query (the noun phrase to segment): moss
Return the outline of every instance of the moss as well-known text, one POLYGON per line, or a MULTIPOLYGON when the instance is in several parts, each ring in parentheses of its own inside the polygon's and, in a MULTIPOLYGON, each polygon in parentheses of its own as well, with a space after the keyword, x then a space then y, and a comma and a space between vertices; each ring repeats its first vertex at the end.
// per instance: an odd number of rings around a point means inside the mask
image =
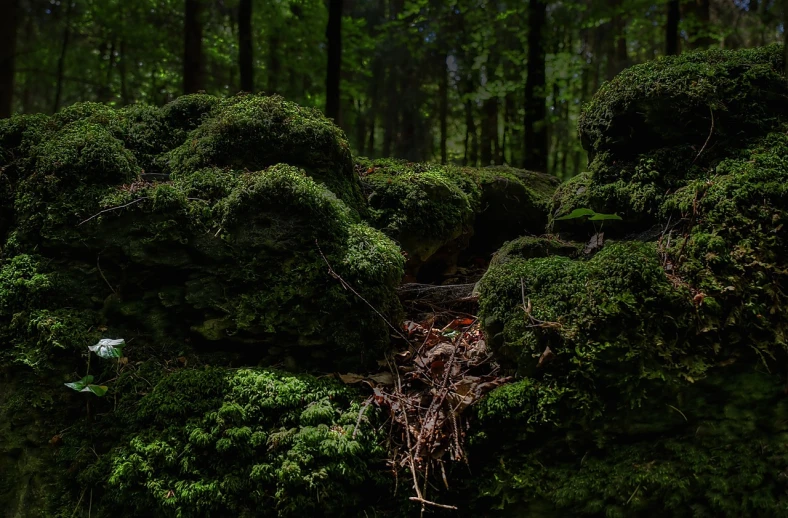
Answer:
POLYGON ((393 159, 373 160, 357 158, 356 163, 370 207, 370 219, 372 224, 397 240, 415 263, 425 262, 443 248, 459 243, 458 249, 468 247, 489 253, 506 240, 524 232, 542 233, 546 219, 546 206, 558 182, 553 178, 546 175, 504 167, 474 169, 423 163, 411 163, 393 159))
POLYGON ((576 243, 567 242, 563 241, 552 235, 543 237, 524 236, 511 241, 506 242, 495 254, 490 262, 490 267, 500 266, 509 262, 514 259, 525 259, 540 258, 554 256, 564 256, 571 257, 577 255, 582 250, 582 246, 576 243))
MULTIPOLYGON (((782 380, 765 372, 719 369, 701 382, 685 385, 674 400, 651 407, 649 414, 629 416, 652 425, 663 424, 659 434, 641 433, 610 439, 602 447, 582 437, 577 429, 566 429, 559 410, 563 395, 549 392, 526 380, 494 392, 481 408, 480 417, 489 429, 519 429, 522 433, 551 422, 555 425, 538 439, 529 433, 530 441, 539 443, 525 452, 510 441, 501 449, 498 437, 497 458, 490 462, 479 500, 472 504, 484 508, 495 507, 507 515, 516 509, 521 516, 651 516, 655 513, 681 517, 686 516, 786 516, 784 465, 788 451, 785 447, 785 418, 788 407, 782 394, 782 380), (541 406, 522 406, 522 401, 542 402, 541 406)), ((596 425, 609 428, 603 420, 596 425)))
POLYGON ((277 96, 268 97, 240 95, 221 102, 180 147, 171 152, 169 165, 176 174, 187 174, 195 170, 213 166, 238 170, 259 170, 282 162, 302 168, 312 177, 324 184, 350 207, 364 211, 358 179, 354 172, 347 140, 343 133, 319 112, 288 102, 277 96))
POLYGON ((552 257, 528 260, 516 259, 488 271, 481 283, 480 318, 490 335, 492 345, 519 364, 520 373, 530 376, 537 376, 546 384, 571 391, 572 405, 587 419, 602 413, 607 405, 625 408, 638 406, 651 391, 663 391, 682 380, 702 377, 713 363, 705 358, 709 347, 698 341, 691 347, 685 341, 695 328, 689 291, 675 287, 664 273, 653 245, 631 242, 610 244, 588 261, 575 261, 565 257, 552 257), (538 360, 548 346, 553 355, 548 363, 537 368, 538 360), (630 366, 623 371, 620 367, 623 360, 630 366), (523 310, 524 298, 530 312, 523 310))
POLYGON ((384 452, 378 445, 379 436, 366 418, 353 436, 360 407, 354 393, 341 385, 308 377, 262 370, 209 368, 204 370, 183 370, 163 378, 138 406, 125 412, 124 422, 128 432, 118 445, 82 471, 99 492, 94 494, 93 513, 131 512, 140 516, 224 516, 302 516, 306 513, 335 516, 357 513, 375 504, 378 492, 388 490, 381 469, 384 452))
POLYGON ((604 151, 612 151, 623 158, 663 147, 690 144, 700 149, 707 137, 714 117, 713 144, 724 147, 739 140, 742 133, 751 134, 768 130, 786 114, 784 99, 787 87, 783 74, 782 47, 774 46, 736 51, 716 50, 683 54, 675 57, 667 57, 631 67, 603 85, 593 99, 584 109, 579 121, 579 130, 584 146, 592 155, 604 151))
POLYGON ((785 283, 783 268, 786 246, 786 234, 783 226, 788 216, 785 209, 788 198, 788 137, 781 131, 751 142, 748 148, 721 162, 712 174, 691 182, 668 199, 663 206, 665 213, 674 218, 689 217, 693 223, 689 228, 686 237, 679 236, 671 247, 670 254, 674 258, 677 274, 705 295, 704 302, 707 329, 726 332, 726 341, 747 343, 769 355, 774 343, 785 347, 785 323, 782 294, 785 283))

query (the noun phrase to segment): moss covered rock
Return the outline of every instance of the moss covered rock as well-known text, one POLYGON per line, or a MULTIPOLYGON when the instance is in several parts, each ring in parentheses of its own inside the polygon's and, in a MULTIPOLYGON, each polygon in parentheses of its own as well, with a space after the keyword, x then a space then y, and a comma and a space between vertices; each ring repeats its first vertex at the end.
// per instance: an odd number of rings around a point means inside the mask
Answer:
POLYGON ((785 95, 788 91, 783 75, 782 46, 773 45, 768 47, 736 51, 716 50, 683 54, 679 56, 666 57, 631 67, 603 85, 584 110, 579 121, 579 130, 584 146, 593 154, 609 150, 621 156, 632 156, 655 149, 690 143, 700 149, 712 128, 717 141, 739 140, 741 135, 765 130, 786 114, 785 95))
POLYGON ((603 87, 585 111, 579 128, 593 159, 588 172, 558 188, 550 209, 556 232, 584 239, 593 231, 580 222, 555 219, 581 207, 624 217, 619 227, 605 225, 604 233, 618 237, 594 255, 545 257, 547 244, 523 243, 521 258, 505 248, 480 284, 482 321, 496 350, 517 369, 520 380, 496 390, 477 408, 478 430, 473 442, 477 458, 494 457, 484 468, 487 480, 474 505, 499 508, 503 515, 540 516, 788 516, 785 376, 786 346, 786 247, 783 224, 788 206, 788 142, 785 129, 786 103, 781 47, 743 51, 694 53, 631 68, 603 87))
POLYGON ((542 174, 505 167, 496 167, 477 169, 393 160, 356 159, 356 165, 368 199, 371 224, 397 240, 408 254, 413 268, 437 258, 452 263, 461 252, 474 252, 488 255, 504 242, 525 232, 539 234, 543 232, 547 219, 547 205, 558 183, 555 178, 542 174))
MULTIPOLYGON (((3 156, 9 166, 3 193, 14 208, 3 223, 2 270, 9 280, 0 294, 1 307, 0 334, 14 335, 40 312, 43 323, 55 319, 66 335, 73 326, 136 326, 158 339, 188 339, 236 348, 261 358, 273 350, 272 358, 296 355, 317 362, 361 362, 361 356, 336 356, 333 352, 374 350, 387 344, 386 323, 368 305, 329 274, 329 267, 379 311, 396 322, 401 312, 394 292, 405 262, 393 242, 360 221, 357 211, 345 204, 327 184, 352 192, 343 171, 349 167, 341 134, 327 122, 280 99, 249 96, 226 101, 192 95, 158 110, 139 106, 116 111, 94 103, 74 106, 49 120, 16 118, 3 125, 9 145, 3 156), (274 154, 271 141, 264 147, 269 158, 252 161, 254 146, 243 140, 244 151, 232 152, 232 140, 222 140, 232 124, 251 124, 255 120, 279 139, 296 130, 303 140, 284 141, 274 154), (173 153, 183 161, 172 178, 149 175, 140 163, 159 164, 173 143, 146 146, 147 139, 177 126, 188 140, 217 139, 211 146, 182 147, 173 153), (79 279, 67 299, 26 299, 28 290, 41 278, 61 290, 63 279, 79 279), (249 158, 248 167, 276 159, 285 162, 257 170, 233 169, 223 160, 231 155, 249 158), (305 156, 295 144, 314 145, 312 176, 292 164, 303 162, 305 156), (336 169, 317 155, 339 160, 336 169), (310 124, 324 124, 312 130, 310 124)), ((25 342, 23 333, 8 343, 25 342)), ((22 345, 13 350, 36 349, 22 345)))

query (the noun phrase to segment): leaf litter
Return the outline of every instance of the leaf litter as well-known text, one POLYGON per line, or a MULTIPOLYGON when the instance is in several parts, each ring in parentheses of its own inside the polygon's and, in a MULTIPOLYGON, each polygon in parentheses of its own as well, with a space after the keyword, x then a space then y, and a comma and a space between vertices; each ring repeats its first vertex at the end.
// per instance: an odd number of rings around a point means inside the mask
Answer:
POLYGON ((389 463, 396 475, 404 469, 411 473, 415 495, 409 499, 421 504, 423 513, 427 505, 451 510, 457 508, 426 499, 430 479, 436 479, 448 489, 449 483, 446 473, 446 462, 468 462, 464 444, 469 424, 464 412, 491 390, 508 382, 511 378, 499 375, 500 367, 493 359, 477 319, 465 316, 455 318, 443 327, 436 326, 435 318, 427 316, 422 322, 404 321, 403 333, 408 339, 408 347, 378 363, 388 370, 367 376, 351 373, 337 375, 345 384, 365 384, 372 392, 359 413, 359 424, 368 406, 374 404, 386 412, 391 424, 389 438, 389 463))

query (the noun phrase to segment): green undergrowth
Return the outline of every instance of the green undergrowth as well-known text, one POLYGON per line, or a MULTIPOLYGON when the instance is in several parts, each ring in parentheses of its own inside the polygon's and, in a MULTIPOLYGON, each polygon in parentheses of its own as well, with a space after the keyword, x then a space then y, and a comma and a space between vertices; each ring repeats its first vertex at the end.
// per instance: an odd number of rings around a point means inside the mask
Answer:
MULTIPOLYGON (((308 515, 337 516, 370 512, 390 495, 390 483, 385 474, 385 452, 379 444, 381 438, 374 425, 375 411, 370 408, 359 420, 359 399, 354 391, 333 381, 269 370, 208 368, 180 369, 162 377, 136 404, 122 407, 114 415, 115 423, 105 423, 99 418, 93 430, 67 434, 60 454, 63 461, 71 459, 80 469, 69 504, 73 503, 81 487, 93 488, 92 512, 99 516, 131 513, 136 516, 299 516, 308 515), (80 449, 83 442, 77 433, 85 433, 104 448, 86 456, 80 449), (102 430, 120 435, 110 443, 102 442, 98 432, 102 430)), ((141 384, 131 370, 119 380, 130 387, 141 384)), ((63 514, 87 511, 85 499, 76 508, 63 506, 63 514)))

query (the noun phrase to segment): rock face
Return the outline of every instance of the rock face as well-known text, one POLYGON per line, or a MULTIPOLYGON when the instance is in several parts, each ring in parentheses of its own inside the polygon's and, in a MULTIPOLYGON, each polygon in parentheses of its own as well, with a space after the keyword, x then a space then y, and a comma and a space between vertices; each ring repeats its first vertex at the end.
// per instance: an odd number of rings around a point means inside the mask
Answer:
MULTIPOLYGON (((786 84, 779 46, 748 51, 696 53, 633 67, 603 87, 586 109, 579 128, 593 160, 587 173, 559 188, 553 201, 553 218, 582 207, 623 216, 623 222, 604 231, 613 236, 598 253, 564 257, 545 245, 538 256, 529 253, 492 266, 480 284, 482 319, 493 345, 523 379, 493 392, 478 408, 477 456, 491 455, 478 505, 499 506, 507 516, 786 516, 788 505, 788 401, 785 397, 788 245, 784 224, 788 215, 788 156, 786 84)), ((591 222, 553 220, 554 228, 565 237, 586 239, 593 231, 591 222)))

